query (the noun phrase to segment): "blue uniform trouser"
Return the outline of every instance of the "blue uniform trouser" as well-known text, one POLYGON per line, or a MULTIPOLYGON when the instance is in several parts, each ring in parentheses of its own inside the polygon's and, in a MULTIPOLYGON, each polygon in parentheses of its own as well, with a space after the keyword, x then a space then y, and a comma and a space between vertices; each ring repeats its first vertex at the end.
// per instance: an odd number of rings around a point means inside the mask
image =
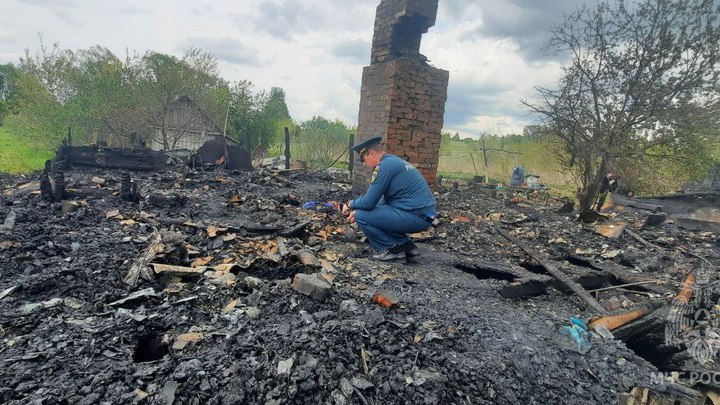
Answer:
POLYGON ((398 209, 386 204, 379 204, 371 210, 356 209, 355 219, 358 225, 367 237, 369 242, 375 250, 380 251, 387 249, 395 245, 401 245, 411 240, 406 234, 424 231, 429 228, 430 224, 424 219, 418 216, 402 210, 398 209))

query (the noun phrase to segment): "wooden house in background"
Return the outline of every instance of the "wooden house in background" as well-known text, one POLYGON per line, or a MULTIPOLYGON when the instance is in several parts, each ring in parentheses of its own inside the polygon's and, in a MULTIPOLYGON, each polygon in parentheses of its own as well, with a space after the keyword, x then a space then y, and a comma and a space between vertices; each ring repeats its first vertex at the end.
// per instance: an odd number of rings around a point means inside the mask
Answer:
POLYGON ((168 106, 169 110, 167 114, 160 114, 155 122, 149 125, 146 144, 150 149, 158 150, 169 149, 167 150, 183 149, 193 151, 197 150, 207 141, 223 137, 223 129, 218 125, 188 97, 184 96, 177 99, 168 106), (163 128, 166 132, 163 138, 163 128))

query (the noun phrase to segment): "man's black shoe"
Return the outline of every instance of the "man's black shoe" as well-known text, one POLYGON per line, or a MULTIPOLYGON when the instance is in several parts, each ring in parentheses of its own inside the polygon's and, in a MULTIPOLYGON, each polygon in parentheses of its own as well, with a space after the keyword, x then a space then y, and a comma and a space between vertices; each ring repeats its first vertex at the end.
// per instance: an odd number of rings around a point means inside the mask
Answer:
POLYGON ((420 250, 412 241, 408 241, 403 245, 402 246, 403 251, 405 252, 406 256, 410 257, 414 257, 422 255, 420 250))
POLYGON ((379 260, 383 261, 402 260, 406 259, 406 253, 403 251, 397 253, 393 253, 388 249, 386 249, 373 256, 373 258, 379 260))

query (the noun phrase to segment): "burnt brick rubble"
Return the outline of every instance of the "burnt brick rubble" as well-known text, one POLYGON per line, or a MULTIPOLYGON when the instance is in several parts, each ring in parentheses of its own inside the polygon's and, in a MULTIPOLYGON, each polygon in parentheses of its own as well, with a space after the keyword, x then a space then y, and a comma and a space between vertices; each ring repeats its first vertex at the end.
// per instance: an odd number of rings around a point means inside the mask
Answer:
MULTIPOLYGON (((552 287, 537 297, 503 299, 497 291, 509 281, 472 275, 459 265, 480 262, 528 268, 530 259, 492 230, 498 226, 554 259, 589 250, 623 252, 600 260, 657 273, 689 265, 695 257, 673 252, 676 247, 695 248, 694 253, 715 261, 720 250, 716 235, 678 230, 670 225, 641 234, 672 251, 661 258, 630 239, 610 240, 589 231, 570 215, 561 216, 542 204, 514 203, 484 196, 472 189, 438 190, 438 202, 444 217, 440 226, 416 238, 424 255, 416 264, 374 262, 366 244, 354 240, 360 234, 337 215, 322 209, 302 209, 304 202, 348 198, 350 186, 324 172, 197 172, 131 173, 141 199, 137 202, 120 199, 123 172, 99 169, 65 170, 67 210, 60 201, 49 202, 40 198, 35 177, 0 176, 0 339, 0 402, 7 404, 106 404, 129 403, 176 404, 283 404, 288 403, 385 404, 609 404, 634 387, 649 387, 654 366, 618 340, 592 336, 592 348, 583 355, 564 345, 557 330, 572 316, 592 316, 583 302, 552 287), (143 271, 134 287, 122 281, 142 254, 151 254, 151 262, 198 269, 192 273, 143 271), (328 293, 306 295, 293 289, 292 277, 297 273, 316 274, 332 287, 328 293), (371 301, 380 289, 395 297, 390 308, 371 301), (157 240, 163 241, 160 253, 149 250, 157 240)), ((621 302, 636 298, 621 294, 621 302)))

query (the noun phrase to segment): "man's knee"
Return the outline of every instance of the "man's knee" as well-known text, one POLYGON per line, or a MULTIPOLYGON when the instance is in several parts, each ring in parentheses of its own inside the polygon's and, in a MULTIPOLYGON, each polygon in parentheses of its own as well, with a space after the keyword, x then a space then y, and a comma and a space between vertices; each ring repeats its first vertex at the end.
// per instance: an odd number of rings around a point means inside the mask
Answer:
POLYGON ((369 211, 360 209, 355 210, 355 220, 359 223, 366 223, 368 217, 369 211))

